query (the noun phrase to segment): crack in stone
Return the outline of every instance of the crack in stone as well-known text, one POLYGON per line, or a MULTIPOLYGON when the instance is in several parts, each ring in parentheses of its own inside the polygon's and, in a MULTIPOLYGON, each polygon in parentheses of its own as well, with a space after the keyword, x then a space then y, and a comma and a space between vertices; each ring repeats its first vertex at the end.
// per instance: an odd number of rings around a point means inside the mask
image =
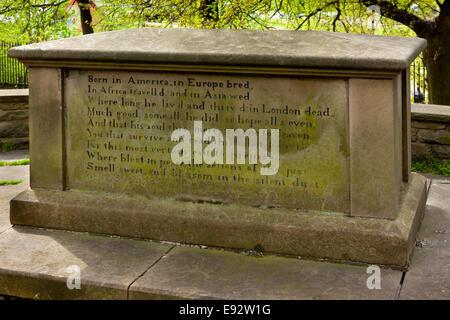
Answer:
POLYGON ((131 300, 129 298, 130 289, 133 284, 139 279, 142 277, 155 265, 164 257, 168 254, 169 254, 172 249, 176 247, 176 245, 173 245, 163 254, 154 262, 141 274, 128 285, 127 290, 127 300, 131 300))

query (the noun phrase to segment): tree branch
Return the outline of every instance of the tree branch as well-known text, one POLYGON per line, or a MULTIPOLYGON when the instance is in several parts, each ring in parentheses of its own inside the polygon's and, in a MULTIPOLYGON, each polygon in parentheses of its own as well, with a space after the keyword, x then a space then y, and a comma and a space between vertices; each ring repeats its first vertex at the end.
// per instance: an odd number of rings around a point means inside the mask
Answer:
POLYGON ((51 7, 58 7, 63 4, 67 2, 67 0, 62 0, 64 1, 46 3, 44 4, 34 4, 28 3, 26 6, 25 3, 17 3, 17 7, 13 7, 9 5, 5 7, 4 7, 0 10, 0 14, 4 14, 9 12, 20 11, 24 9, 27 6, 31 8, 40 8, 47 9, 51 7))
POLYGON ((398 22, 407 26, 417 33, 420 36, 430 32, 433 28, 434 21, 428 21, 424 20, 417 16, 407 11, 407 9, 402 9, 391 3, 387 1, 369 0, 359 0, 363 5, 367 7, 375 5, 380 8, 380 14, 383 16, 398 22))
MULTIPOLYGON (((270 17, 269 19, 272 19, 281 9, 283 4, 283 0, 281 0, 278 6, 276 6, 276 10, 273 13, 270 17)), ((275 5, 276 5, 276 1, 275 0, 275 5)))
POLYGON ((321 11, 330 6, 337 4, 340 1, 333 1, 328 3, 323 6, 318 8, 307 15, 301 23, 297 26, 295 30, 299 30, 309 19, 317 14, 319 14, 321 11))
POLYGON ((332 23, 333 27, 333 32, 336 32, 336 25, 337 21, 339 21, 341 14, 342 13, 339 5, 339 0, 336 6, 337 13, 335 18, 334 19, 332 23))

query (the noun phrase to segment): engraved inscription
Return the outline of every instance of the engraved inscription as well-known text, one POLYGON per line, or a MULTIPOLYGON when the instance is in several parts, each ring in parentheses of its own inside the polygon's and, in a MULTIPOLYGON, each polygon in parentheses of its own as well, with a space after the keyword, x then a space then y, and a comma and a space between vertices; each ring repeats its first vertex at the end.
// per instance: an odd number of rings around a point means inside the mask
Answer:
MULTIPOLYGON (((157 198, 269 207, 282 207, 294 209, 349 212, 349 174, 347 134, 347 85, 345 79, 299 78, 183 73, 71 70, 64 82, 67 127, 66 134, 67 152, 68 188, 73 189, 119 193, 157 198), (249 161, 229 163, 206 163, 174 164, 171 159, 171 152, 177 142, 171 141, 172 132, 180 128, 189 130, 194 144, 194 122, 201 123, 202 132, 214 127, 225 134, 227 129, 279 130, 279 167, 274 175, 260 175, 263 164, 249 161)), ((212 142, 200 141, 202 150, 212 142)), ((267 137, 269 151, 271 138, 267 137)), ((196 156, 192 147, 192 160, 196 156)))

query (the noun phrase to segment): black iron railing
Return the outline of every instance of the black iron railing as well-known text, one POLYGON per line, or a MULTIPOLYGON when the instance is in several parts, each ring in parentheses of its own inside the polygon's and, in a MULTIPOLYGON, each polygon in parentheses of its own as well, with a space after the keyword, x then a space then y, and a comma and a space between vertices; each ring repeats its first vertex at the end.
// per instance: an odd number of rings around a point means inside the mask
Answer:
POLYGON ((421 56, 415 59, 411 65, 411 70, 410 68, 411 76, 411 94, 412 102, 417 103, 428 103, 429 101, 428 87, 427 78, 427 74, 426 69, 423 63, 422 57, 421 56))
POLYGON ((16 59, 11 58, 7 57, 7 52, 10 48, 23 45, 23 43, 14 42, 10 42, 0 41, 0 88, 12 88, 10 87, 24 88, 28 87, 29 82, 28 75, 28 71, 26 67, 16 59))

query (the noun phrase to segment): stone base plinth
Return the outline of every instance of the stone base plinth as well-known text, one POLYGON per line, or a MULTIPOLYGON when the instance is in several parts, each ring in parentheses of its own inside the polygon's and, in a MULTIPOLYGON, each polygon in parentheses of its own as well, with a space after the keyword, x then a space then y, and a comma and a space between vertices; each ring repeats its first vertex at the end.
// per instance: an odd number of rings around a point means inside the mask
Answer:
POLYGON ((120 195, 77 191, 54 191, 39 189, 25 191, 11 201, 11 224, 22 225, 143 238, 230 248, 252 249, 257 246, 267 252, 327 259, 335 261, 371 263, 402 268, 407 268, 426 201, 426 178, 413 173, 410 182, 404 189, 401 195, 400 208, 396 220, 363 218, 321 213, 309 213, 276 208, 268 209, 255 208, 238 205, 230 205, 184 202, 172 200, 152 200, 142 197, 128 197, 120 195))

